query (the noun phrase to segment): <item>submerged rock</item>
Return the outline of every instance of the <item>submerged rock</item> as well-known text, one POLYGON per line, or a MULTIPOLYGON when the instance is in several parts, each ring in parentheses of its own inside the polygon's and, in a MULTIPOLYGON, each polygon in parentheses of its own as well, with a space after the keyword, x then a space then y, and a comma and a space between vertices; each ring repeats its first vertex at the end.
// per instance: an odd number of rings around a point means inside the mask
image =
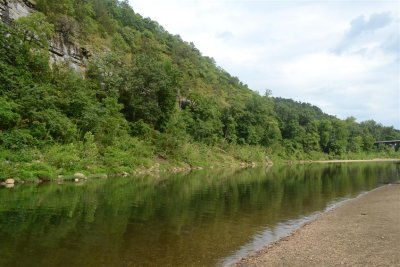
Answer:
POLYGON ((98 174, 97 177, 101 179, 107 179, 108 177, 108 175, 106 174, 98 174))
POLYGON ((8 188, 12 188, 16 185, 12 184, 6 184, 5 187, 8 188))
POLYGON ((89 178, 102 179, 107 179, 108 177, 108 175, 106 174, 91 174, 87 177, 89 178))
POLYGON ((128 177, 130 174, 127 172, 123 171, 119 173, 118 176, 123 177, 128 177))

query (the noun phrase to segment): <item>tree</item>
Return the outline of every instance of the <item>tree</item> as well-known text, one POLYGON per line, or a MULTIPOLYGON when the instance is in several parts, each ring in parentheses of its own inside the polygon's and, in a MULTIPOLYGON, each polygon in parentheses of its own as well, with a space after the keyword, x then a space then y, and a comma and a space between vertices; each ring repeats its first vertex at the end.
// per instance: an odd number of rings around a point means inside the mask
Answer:
POLYGON ((127 83, 126 87, 121 88, 119 100, 124 105, 123 112, 127 120, 133 122, 141 120, 151 125, 157 129, 162 131, 175 108, 177 96, 177 90, 179 86, 179 73, 171 63, 158 60, 150 55, 145 54, 141 54, 134 58, 131 69, 126 75, 127 83))
POLYGON ((18 109, 18 105, 11 101, 5 98, 0 96, 0 131, 3 130, 7 130, 11 128, 17 124, 20 119, 20 115, 15 111, 18 109))
POLYGON ((265 123, 264 127, 265 131, 260 143, 260 144, 264 146, 269 147, 280 142, 282 138, 281 132, 279 128, 278 123, 275 119, 271 118, 265 123))
POLYGON ((337 119, 332 121, 332 129, 330 137, 329 148, 329 153, 332 153, 336 155, 341 155, 347 152, 346 150, 349 134, 348 130, 347 130, 345 122, 337 119))
POLYGON ((368 134, 364 134, 362 138, 362 147, 364 151, 368 152, 373 150, 375 140, 373 136, 371 134, 367 133, 368 134))
POLYGON ((74 0, 64 0, 60 1, 48 0, 36 0, 37 4, 37 9, 47 15, 51 19, 55 18, 59 15, 64 15, 73 16, 75 15, 74 0))
POLYGON ((27 16, 19 18, 16 22, 17 28, 23 42, 28 42, 31 47, 35 47, 37 49, 41 49, 47 52, 50 39, 54 36, 54 26, 48 22, 45 15, 39 12, 34 12, 27 16))
POLYGON ((356 137, 351 137, 349 141, 348 148, 349 151, 354 153, 358 153, 362 151, 363 149, 363 137, 361 136, 354 136, 356 137))
POLYGON ((273 143, 273 139, 277 138, 278 140, 280 133, 277 131, 275 122, 272 116, 273 104, 270 98, 266 96, 262 97, 257 94, 253 94, 253 95, 249 97, 245 103, 243 111, 237 115, 237 120, 238 124, 237 129, 237 135, 239 139, 239 143, 244 144, 250 144, 254 145, 259 144, 268 145, 273 143))
POLYGON ((223 125, 221 121, 221 115, 220 111, 214 103, 214 99, 202 96, 196 93, 192 93, 189 97, 190 101, 190 105, 185 108, 183 118, 187 126, 187 130, 190 135, 197 141, 202 142, 208 144, 214 144, 219 139, 223 136, 223 125))
POLYGON ((238 113, 237 112, 233 112, 233 108, 226 108, 222 111, 221 120, 221 121, 223 125, 223 136, 224 138, 227 142, 235 144, 237 142, 237 138, 236 131, 237 123, 234 116, 238 113))
POLYGON ((78 36, 80 31, 80 27, 77 21, 72 17, 65 15, 59 15, 61 16, 57 16, 55 24, 56 31, 61 34, 65 41, 70 42, 71 42, 78 36))
POLYGON ((323 152, 328 153, 330 152, 330 148, 329 146, 331 138, 331 134, 333 130, 333 128, 331 122, 328 120, 322 120, 319 125, 319 129, 320 145, 323 152))

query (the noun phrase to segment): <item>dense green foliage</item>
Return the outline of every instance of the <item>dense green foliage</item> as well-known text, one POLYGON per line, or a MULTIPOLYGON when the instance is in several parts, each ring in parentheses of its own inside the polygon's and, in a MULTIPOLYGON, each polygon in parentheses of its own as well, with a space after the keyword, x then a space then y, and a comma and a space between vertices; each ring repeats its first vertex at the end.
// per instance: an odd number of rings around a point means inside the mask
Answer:
POLYGON ((9 25, 0 24, 0 155, 2 172, 0 177, 8 175, 29 177, 50 176, 75 170, 86 170, 90 172, 132 170, 141 166, 148 167, 156 160, 193 165, 211 165, 211 162, 261 161, 264 154, 293 159, 362 156, 380 151, 385 154, 398 155, 397 149, 386 147, 377 148, 372 145, 375 140, 400 139, 400 132, 392 127, 385 127, 373 121, 358 123, 352 118, 341 120, 325 114, 317 107, 284 99, 261 96, 217 66, 213 59, 202 56, 192 43, 183 42, 180 37, 171 35, 155 22, 136 14, 126 1, 110 0, 37 0, 38 11, 9 25), (54 35, 60 35, 65 42, 79 43, 92 52, 86 73, 76 73, 65 64, 49 65, 48 42, 54 35), (18 164, 25 164, 22 169, 29 169, 28 173, 21 173, 14 170, 18 164))

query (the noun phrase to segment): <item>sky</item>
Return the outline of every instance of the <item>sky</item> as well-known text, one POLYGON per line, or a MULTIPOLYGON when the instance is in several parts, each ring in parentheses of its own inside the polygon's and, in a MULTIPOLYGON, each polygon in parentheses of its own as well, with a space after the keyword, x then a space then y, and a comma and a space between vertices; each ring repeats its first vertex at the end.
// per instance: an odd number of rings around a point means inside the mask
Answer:
POLYGON ((203 55, 214 58, 217 64, 254 90, 264 94, 267 89, 272 91, 272 96, 288 98, 318 106, 325 112, 343 119, 353 116, 359 122, 372 119, 386 126, 393 126, 400 130, 400 1, 370 0, 310 0, 306 1, 296 0, 168 0, 128 0, 135 11, 156 21, 172 34, 180 35, 186 42, 193 42, 203 55))

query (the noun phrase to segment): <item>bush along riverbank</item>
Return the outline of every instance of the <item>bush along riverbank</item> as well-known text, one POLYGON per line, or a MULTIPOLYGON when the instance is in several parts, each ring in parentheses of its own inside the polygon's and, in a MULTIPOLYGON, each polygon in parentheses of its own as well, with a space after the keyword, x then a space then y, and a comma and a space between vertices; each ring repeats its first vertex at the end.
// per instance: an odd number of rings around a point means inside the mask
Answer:
POLYGON ((197 144, 183 143, 173 149, 173 153, 168 154, 160 153, 154 145, 134 138, 128 137, 124 140, 119 140, 114 146, 100 147, 89 138, 84 142, 61 145, 59 144, 50 146, 42 150, 34 149, 28 149, 16 151, 3 149, 0 153, 0 181, 4 182, 8 179, 14 179, 15 182, 28 181, 34 182, 64 179, 68 180, 141 175, 157 175, 167 172, 171 173, 214 168, 239 168, 252 167, 266 163, 265 150, 260 147, 229 145, 223 148, 215 146, 207 146, 203 144, 197 144))
POLYGON ((39 149, 35 148, 30 148, 18 150, 1 150, 0 155, 0 181, 3 185, 24 182, 63 181, 79 181, 87 179, 149 175, 157 177, 166 173, 188 172, 194 170, 226 168, 244 168, 276 164, 281 165, 320 161, 361 159, 366 160, 396 158, 397 152, 380 152, 365 154, 348 154, 344 157, 329 156, 323 153, 304 154, 300 157, 284 157, 280 154, 274 154, 260 146, 248 146, 230 144, 209 146, 202 143, 176 142, 174 147, 169 141, 166 146, 158 146, 153 142, 145 141, 129 136, 116 140, 112 146, 101 146, 94 141, 92 133, 85 134, 85 141, 66 144, 56 144, 39 149))

